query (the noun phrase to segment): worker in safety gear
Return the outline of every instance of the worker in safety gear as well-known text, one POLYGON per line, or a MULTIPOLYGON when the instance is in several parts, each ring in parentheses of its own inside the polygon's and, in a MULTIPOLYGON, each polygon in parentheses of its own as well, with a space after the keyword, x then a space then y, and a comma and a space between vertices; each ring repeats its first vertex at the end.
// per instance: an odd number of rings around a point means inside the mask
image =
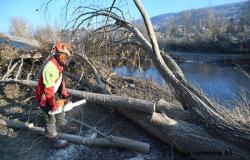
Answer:
POLYGON ((45 112, 45 126, 46 136, 52 139, 56 139, 57 133, 56 127, 60 128, 60 127, 64 126, 67 122, 65 118, 65 112, 53 115, 49 114, 49 111, 57 111, 58 108, 64 105, 64 101, 63 100, 68 98, 69 94, 68 94, 62 74, 65 66, 67 66, 72 55, 72 51, 69 44, 61 42, 57 42, 51 49, 52 55, 45 65, 38 81, 38 85, 36 89, 36 96, 35 94, 36 99, 40 104, 41 109, 45 112))

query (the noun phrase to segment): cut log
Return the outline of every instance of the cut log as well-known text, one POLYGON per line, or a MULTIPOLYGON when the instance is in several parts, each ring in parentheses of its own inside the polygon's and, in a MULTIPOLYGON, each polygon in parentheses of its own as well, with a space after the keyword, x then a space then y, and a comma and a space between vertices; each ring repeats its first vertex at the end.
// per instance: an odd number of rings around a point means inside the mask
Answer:
MULTIPOLYGON (((209 135, 207 131, 197 125, 186 122, 191 118, 190 113, 180 108, 161 100, 157 103, 152 102, 133 98, 123 97, 111 95, 105 95, 75 90, 69 90, 72 96, 82 98, 86 98, 88 102, 101 104, 106 107, 112 107, 116 109, 121 113, 130 119, 161 140, 171 145, 183 153, 191 154, 213 154, 211 149, 216 149, 216 154, 224 153, 225 154, 232 151, 232 154, 235 154, 233 158, 239 159, 238 157, 242 158, 247 159, 249 155, 249 151, 243 146, 238 146, 233 143, 228 142, 224 140, 220 137, 216 137, 209 135), (151 120, 151 114, 155 111, 166 113, 168 118, 164 118, 160 117, 155 114, 152 118, 152 123, 151 120), (121 106, 124 104, 126 107, 121 106)), ((31 87, 36 86, 36 82, 32 81, 20 80, 12 80, 1 80, 0 82, 9 83, 16 83, 27 86, 31 87)), ((203 155, 203 157, 196 156, 195 158, 200 159, 205 159, 203 155)), ((211 159, 219 159, 209 156, 207 156, 211 159)))
POLYGON ((190 120, 191 119, 190 114, 187 110, 185 110, 180 106, 174 105, 162 99, 160 99, 157 104, 157 108, 156 111, 167 114, 168 116, 172 118, 181 120, 186 121, 190 120))
MULTIPOLYGON (((62 133, 58 133, 58 137, 62 139, 68 140, 68 141, 73 143, 85 145, 91 147, 99 147, 110 148, 110 147, 127 149, 133 151, 140 152, 138 153, 148 154, 150 150, 150 145, 146 143, 135 140, 122 137, 110 136, 110 138, 97 138, 93 139, 89 138, 85 138, 80 136, 62 133)), ((20 122, 13 121, 0 118, 0 125, 3 125, 7 127, 15 128, 19 129, 23 129, 38 133, 43 134, 45 133, 45 129, 40 127, 35 127, 33 124, 20 122)))
POLYGON ((169 143, 173 145, 177 149, 186 153, 193 154, 191 155, 200 159, 240 159, 250 159, 250 155, 249 151, 240 148, 227 142, 222 140, 215 137, 211 137, 211 135, 207 134, 205 130, 197 125, 188 123, 181 120, 175 120, 163 114, 153 113, 151 118, 151 122, 161 127, 161 131, 164 132, 167 137, 169 137, 169 143))
MULTIPOLYGON (((110 95, 94 93, 89 92, 70 89, 68 89, 69 92, 72 96, 77 97, 81 99, 85 99, 90 103, 95 103, 100 104, 106 106, 112 106, 116 108, 117 109, 126 109, 135 110, 147 113, 152 113, 156 111, 165 113, 173 116, 177 118, 183 119, 188 118, 189 115, 187 111, 185 111, 180 107, 174 107, 174 105, 167 102, 164 102, 164 100, 159 101, 159 103, 157 103, 145 100, 127 97, 122 96, 110 95)), ((0 83, 15 83, 29 87, 35 87, 37 84, 37 82, 29 80, 20 80, 10 79, 6 79, 4 80, 0 80, 0 83)))
POLYGON ((192 157, 192 158, 204 160, 230 159, 246 160, 250 158, 249 152, 229 143, 217 138, 212 137, 206 133, 204 129, 196 125, 191 124, 180 120, 175 120, 168 117, 163 116, 158 113, 154 113, 151 118, 151 115, 133 111, 133 112, 129 111, 125 111, 121 110, 120 112, 127 117, 150 133, 164 142, 175 148, 184 154, 184 155, 192 157))

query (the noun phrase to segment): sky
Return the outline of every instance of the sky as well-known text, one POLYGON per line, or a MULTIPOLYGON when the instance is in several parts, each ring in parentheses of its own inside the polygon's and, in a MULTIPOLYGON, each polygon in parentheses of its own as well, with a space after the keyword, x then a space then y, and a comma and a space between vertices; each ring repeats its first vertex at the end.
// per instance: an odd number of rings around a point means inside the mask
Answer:
MULTIPOLYGON (((28 22, 31 27, 35 28, 35 27, 49 24, 53 26, 54 25, 60 25, 64 23, 62 19, 63 15, 62 14, 62 10, 64 6, 66 0, 54 0, 54 3, 52 3, 46 13, 44 13, 44 5, 47 0, 0 0, 0 33, 5 33, 6 35, 9 31, 10 19, 16 17, 24 19, 28 22)), ((162 14, 181 11, 191 9, 216 6, 217 5, 225 4, 237 2, 246 1, 247 0, 141 0, 141 1, 151 17, 162 14)), ((107 0, 73 0, 72 4, 72 8, 80 3, 87 5, 89 3, 100 4, 104 6, 110 6, 113 1, 107 0)), ((127 0, 128 4, 129 8, 130 18, 137 19, 141 18, 139 13, 134 4, 133 5, 133 0, 127 0)), ((119 7, 123 4, 114 4, 119 7)), ((117 3, 122 0, 117 0, 117 3)))

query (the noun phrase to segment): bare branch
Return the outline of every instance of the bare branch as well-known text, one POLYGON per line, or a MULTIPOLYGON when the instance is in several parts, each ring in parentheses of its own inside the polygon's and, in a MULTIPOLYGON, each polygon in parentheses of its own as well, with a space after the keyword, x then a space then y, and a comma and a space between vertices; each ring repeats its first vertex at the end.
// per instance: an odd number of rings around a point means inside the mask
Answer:
MULTIPOLYGON (((150 145, 146 143, 135 140, 122 137, 113 137, 111 141, 110 138, 94 138, 96 139, 87 138, 75 135, 68 134, 62 133, 58 133, 58 137, 69 141, 73 143, 80 144, 88 146, 97 147, 114 147, 126 149, 144 154, 149 153, 150 147, 150 145)), ((5 119, 4 119, 0 117, 0 125, 4 125, 5 126, 14 128, 23 129, 41 134, 45 134, 45 129, 43 128, 34 126, 34 124, 29 123, 17 122, 5 119)))
POLYGON ((108 136, 95 128, 90 126, 90 125, 87 124, 78 120, 68 117, 65 117, 70 120, 78 123, 94 131, 102 136, 106 138, 110 138, 110 136, 108 136))
POLYGON ((113 0, 112 4, 108 13, 108 16, 105 17, 107 18, 105 24, 104 23, 103 33, 104 31, 103 37, 105 38, 106 27, 107 25, 108 19, 113 8, 116 1, 117 0, 113 0))
POLYGON ((28 72, 26 80, 29 80, 30 76, 31 75, 34 68, 34 61, 31 61, 32 65, 32 66, 29 73, 28 72))
POLYGON ((8 66, 7 71, 7 73, 10 69, 13 59, 11 59, 8 66))
POLYGON ((102 81, 100 75, 97 70, 95 66, 90 62, 87 56, 83 54, 83 51, 82 54, 78 54, 78 56, 82 57, 88 64, 91 68, 96 78, 96 81, 98 85, 102 88, 105 88, 105 86, 102 81))
POLYGON ((16 73, 15 79, 19 79, 18 78, 20 75, 21 69, 22 71, 23 62, 23 58, 21 58, 21 63, 18 70, 17 75, 16 73))
POLYGON ((14 64, 13 64, 11 68, 8 66, 8 70, 6 74, 2 77, 2 80, 6 78, 9 78, 7 77, 11 74, 10 73, 14 72, 13 71, 16 67, 21 61, 20 59, 19 61, 18 61, 14 64))

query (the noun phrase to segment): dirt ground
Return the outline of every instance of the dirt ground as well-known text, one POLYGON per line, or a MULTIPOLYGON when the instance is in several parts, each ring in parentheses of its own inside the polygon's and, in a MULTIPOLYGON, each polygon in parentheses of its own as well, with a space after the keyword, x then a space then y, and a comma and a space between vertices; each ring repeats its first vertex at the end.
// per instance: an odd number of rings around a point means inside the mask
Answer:
MULTIPOLYGON (((86 159, 99 160, 104 159, 121 160, 119 159, 130 160, 181 160, 188 159, 178 152, 143 130, 142 128, 120 114, 116 111, 97 104, 90 104, 86 107, 79 107, 67 113, 67 117, 77 119, 97 129, 107 135, 121 136, 145 142, 150 144, 150 154, 144 155, 123 149, 111 148, 100 148, 88 147, 81 145, 70 144, 66 149, 57 149, 53 148, 50 140, 41 135, 23 130, 8 128, 0 125, 0 159, 3 160, 15 159, 19 160, 23 159, 42 160, 46 159, 53 160, 67 160, 86 159)), ((41 126, 41 112, 36 101, 34 99, 34 90, 14 84, 0 84, 0 115, 10 119, 33 123, 37 126, 41 126)), ((113 85, 109 89, 112 94, 113 94, 156 101, 162 98, 170 102, 178 104, 171 90, 168 86, 160 86, 151 81, 115 76, 109 79, 109 83, 113 85)), ((102 137, 93 130, 69 120, 67 121, 70 125, 75 127, 75 130, 69 130, 67 133, 79 135, 86 137, 102 137)), ((6 54, 6 50, 0 48, 1 59, 4 59, 3 54, 6 54)), ((7 67, 6 64, 1 64, 0 67, 7 67)), ((4 74, 2 68, 0 75, 4 74)))
MULTIPOLYGON (((2 126, 0 129, 0 147, 1 159, 69 159, 91 159, 95 160, 102 159, 116 159, 147 160, 161 160, 172 159, 171 157, 176 160, 184 158, 180 153, 171 149, 168 145, 163 143, 148 133, 128 119, 115 111, 96 104, 91 104, 86 107, 78 107, 66 115, 69 117, 79 119, 93 127, 94 127, 107 135, 122 136, 149 143, 151 147, 150 153, 147 155, 142 155, 134 152, 121 149, 107 148, 92 148, 81 145, 70 144, 68 148, 58 150, 53 148, 51 142, 47 139, 40 135, 26 131, 8 128, 2 126)), ((36 110, 38 104, 31 98, 29 102, 21 102, 24 97, 28 95, 14 94, 9 93, 14 93, 12 89, 20 88, 17 90, 28 90, 21 87, 17 87, 17 85, 7 85, 5 86, 1 86, 2 96, 0 100, 1 104, 0 111, 1 115, 8 115, 8 119, 18 119, 22 121, 31 121, 38 125, 40 124, 40 110, 36 110)), ((96 134, 94 131, 71 121, 68 122, 73 126, 77 126, 77 130, 71 134, 79 134, 84 137, 90 137, 96 134)))

